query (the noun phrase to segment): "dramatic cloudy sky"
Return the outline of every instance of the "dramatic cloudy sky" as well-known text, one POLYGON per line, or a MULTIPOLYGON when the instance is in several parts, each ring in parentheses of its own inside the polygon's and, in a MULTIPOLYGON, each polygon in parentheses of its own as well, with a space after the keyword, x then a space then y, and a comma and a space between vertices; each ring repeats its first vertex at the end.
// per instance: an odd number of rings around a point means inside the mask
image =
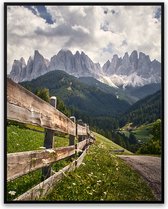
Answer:
POLYGON ((36 48, 45 58, 50 59, 53 55, 57 54, 60 49, 70 49, 73 53, 77 50, 85 52, 94 62, 98 62, 102 65, 115 54, 123 56, 125 52, 131 53, 133 50, 142 51, 147 54, 153 59, 158 59, 160 62, 161 40, 161 11, 160 7, 154 6, 25 6, 9 6, 7 12, 7 42, 8 64, 8 73, 9 73, 14 59, 20 59, 20 57, 24 57, 26 61, 31 54, 32 56, 36 48))

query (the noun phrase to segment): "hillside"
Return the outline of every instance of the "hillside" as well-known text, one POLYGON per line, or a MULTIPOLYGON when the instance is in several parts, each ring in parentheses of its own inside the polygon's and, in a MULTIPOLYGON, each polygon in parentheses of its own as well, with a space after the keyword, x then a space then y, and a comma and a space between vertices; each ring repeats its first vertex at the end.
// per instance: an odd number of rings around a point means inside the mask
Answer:
MULTIPOLYGON (((122 149, 120 147, 106 138, 99 134, 95 133, 96 139, 96 143, 91 146, 82 164, 78 169, 71 173, 67 176, 59 183, 55 187, 52 192, 47 195, 43 200, 58 201, 119 201, 147 201, 156 199, 152 195, 151 191, 142 178, 133 170, 120 159, 112 152, 115 149, 122 149)), ((126 151, 124 152, 130 155, 130 152, 126 151)))
POLYGON ((92 87, 94 87, 106 93, 111 94, 121 99, 126 101, 130 104, 132 105, 133 104, 139 100, 146 97, 147 96, 155 93, 162 88, 160 83, 154 83, 138 87, 126 86, 128 87, 122 88, 123 87, 116 88, 108 85, 99 81, 94 78, 90 77, 80 77, 79 79, 81 82, 86 84, 92 87))
POLYGON ((161 84, 159 83, 151 83, 153 84, 149 84, 139 87, 132 87, 130 86, 125 88, 125 90, 124 90, 126 95, 130 96, 135 99, 133 100, 136 101, 137 101, 146 97, 155 93, 161 89, 161 84))
POLYGON ((127 123, 131 123, 135 126, 137 126, 146 123, 150 123, 158 119, 159 118, 161 118, 161 91, 157 91, 157 92, 144 98, 140 100, 130 107, 128 111, 124 114, 120 120, 120 127, 124 126, 127 123))
MULTIPOLYGON (((155 200, 149 188, 139 175, 116 156, 116 154, 112 151, 124 148, 117 145, 108 139, 99 134, 95 133, 96 143, 90 147, 81 166, 75 171, 70 173, 63 178, 48 196, 47 196, 42 200, 73 200, 107 200, 118 201, 126 200, 130 201, 135 200, 155 200)), ((8 125, 8 152, 17 152, 29 150, 39 150, 43 145, 43 133, 39 133, 17 125, 8 125)), ((41 181, 41 174, 40 170, 38 170, 8 183, 7 187, 8 193, 8 199, 11 200, 15 198, 41 181), (15 195, 10 195, 8 191, 16 191, 15 195)), ((60 137, 56 136, 55 146, 68 146, 68 137, 60 137)), ((58 170, 67 165, 71 161, 68 159, 56 163, 53 169, 58 170)), ((131 154, 129 151, 125 150, 123 154, 131 154)))
POLYGON ((83 114, 90 116, 114 116, 115 114, 122 113, 127 110, 130 106, 128 102, 124 101, 125 100, 118 99, 113 95, 109 93, 103 91, 95 87, 90 88, 90 86, 83 83, 79 80, 73 76, 71 76, 66 73, 62 71, 52 71, 40 77, 29 82, 24 82, 20 84, 30 89, 34 92, 39 88, 48 88, 51 95, 59 96, 64 102, 67 106, 83 114))
POLYGON ((98 89, 108 94, 112 94, 113 95, 117 98, 119 98, 126 101, 130 104, 132 104, 136 102, 137 100, 137 98, 135 98, 132 96, 128 94, 122 89, 124 88, 116 88, 108 85, 99 81, 94 78, 90 77, 81 77, 79 78, 80 82, 81 82, 90 86, 91 87, 97 88, 98 89))

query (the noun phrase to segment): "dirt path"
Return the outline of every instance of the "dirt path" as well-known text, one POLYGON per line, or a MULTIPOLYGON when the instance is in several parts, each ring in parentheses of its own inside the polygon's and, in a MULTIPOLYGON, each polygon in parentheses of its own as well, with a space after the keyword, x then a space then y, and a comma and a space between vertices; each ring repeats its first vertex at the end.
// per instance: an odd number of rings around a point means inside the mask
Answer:
POLYGON ((136 170, 140 173, 140 174, 147 182, 151 188, 157 200, 161 200, 161 158, 159 157, 143 156, 119 155, 117 156, 124 160, 129 164, 136 170))

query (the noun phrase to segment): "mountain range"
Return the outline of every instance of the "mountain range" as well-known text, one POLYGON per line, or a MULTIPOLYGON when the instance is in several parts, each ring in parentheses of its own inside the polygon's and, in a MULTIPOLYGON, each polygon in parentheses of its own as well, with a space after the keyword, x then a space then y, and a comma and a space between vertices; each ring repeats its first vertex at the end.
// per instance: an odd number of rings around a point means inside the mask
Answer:
POLYGON ((156 60, 151 61, 149 56, 144 54, 143 52, 138 53, 135 49, 130 55, 126 52, 123 58, 114 55, 110 62, 109 60, 101 67, 99 63, 95 63, 83 52, 78 51, 74 54, 69 50, 64 50, 62 49, 55 55, 49 60, 45 59, 39 52, 40 51, 35 50, 33 58, 30 56, 26 64, 25 60, 23 57, 19 60, 14 60, 11 71, 9 77, 16 82, 30 81, 47 73, 52 71, 59 70, 65 71, 65 72, 78 78, 81 77, 91 77, 96 79, 115 88, 122 87, 124 88, 130 86, 136 87, 138 86, 142 86, 153 83, 161 83, 161 63, 156 60))
POLYGON ((34 93, 41 89, 48 88, 51 96, 56 96, 62 99, 65 104, 69 109, 72 115, 79 119, 80 118, 85 122, 90 124, 92 128, 97 128, 104 131, 104 133, 108 133, 112 130, 124 126, 127 122, 131 122, 135 125, 152 122, 161 117, 160 110, 161 99, 160 86, 157 84, 151 84, 141 87, 130 87, 123 90, 118 88, 111 87, 107 85, 102 83, 91 77, 87 77, 77 78, 63 71, 57 70, 48 73, 30 81, 21 82, 20 84, 26 88, 34 93), (136 97, 138 101, 135 104, 135 100, 130 105, 130 100, 136 97))
POLYGON ((103 91, 99 88, 93 85, 91 86, 81 82, 78 78, 68 74, 65 71, 56 70, 47 73, 31 81, 22 82, 21 85, 22 85, 30 90, 35 93, 36 90, 45 88, 49 89, 50 95, 56 96, 61 98, 64 102, 66 106, 70 108, 75 110, 75 112, 79 112, 84 115, 97 117, 98 116, 108 116, 110 117, 115 115, 118 113, 122 113, 126 111, 130 106, 128 102, 122 99, 116 97, 116 95, 111 92, 103 91))

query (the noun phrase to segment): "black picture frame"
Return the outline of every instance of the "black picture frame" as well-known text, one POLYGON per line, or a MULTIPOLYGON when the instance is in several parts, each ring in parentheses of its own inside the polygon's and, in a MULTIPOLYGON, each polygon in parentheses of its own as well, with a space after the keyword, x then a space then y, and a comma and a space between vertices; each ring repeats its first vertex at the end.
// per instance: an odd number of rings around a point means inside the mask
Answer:
POLYGON ((97 203, 102 204, 112 204, 116 203, 123 204, 133 204, 131 203, 138 204, 136 203, 141 204, 164 203, 164 168, 165 159, 164 148, 164 92, 164 62, 165 58, 164 53, 164 3, 162 2, 5 2, 4 5, 4 203, 11 204, 26 204, 24 203, 32 204, 36 203, 37 204, 41 204, 41 203, 45 204, 49 204, 53 203, 57 204, 64 203, 62 204, 71 203, 80 204, 82 203, 93 204, 97 203), (7 136, 7 127, 6 123, 7 119, 7 17, 7 7, 10 6, 30 6, 28 5, 33 5, 38 6, 42 5, 57 6, 77 6, 75 5, 82 6, 88 5, 93 6, 103 6, 101 5, 109 6, 107 5, 114 6, 149 6, 160 6, 161 8, 161 71, 162 77, 161 84, 162 102, 161 106, 162 132, 162 148, 161 161, 162 167, 161 165, 162 192, 162 196, 161 200, 157 201, 101 201, 87 201, 89 200, 83 201, 39 201, 16 201, 18 202, 7 200, 7 180, 6 182, 7 176, 7 140, 6 142, 7 136))

